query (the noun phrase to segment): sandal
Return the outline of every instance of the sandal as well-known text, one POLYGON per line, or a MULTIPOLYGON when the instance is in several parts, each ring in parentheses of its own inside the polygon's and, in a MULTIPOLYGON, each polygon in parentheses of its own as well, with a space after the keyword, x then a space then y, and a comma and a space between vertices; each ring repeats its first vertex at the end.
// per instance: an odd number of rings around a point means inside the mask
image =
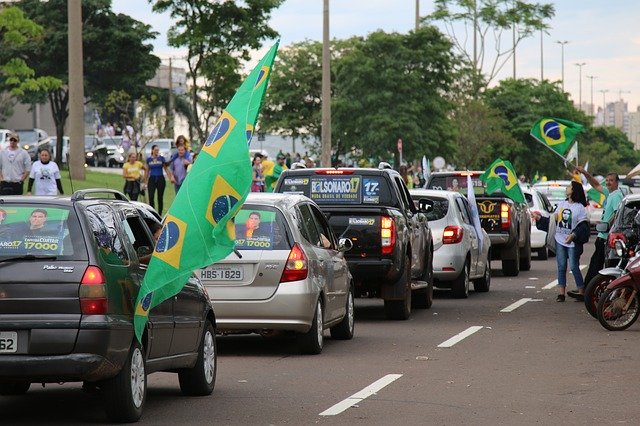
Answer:
POLYGON ((556 302, 565 302, 565 295, 563 295, 559 294, 558 296, 557 294, 556 302))

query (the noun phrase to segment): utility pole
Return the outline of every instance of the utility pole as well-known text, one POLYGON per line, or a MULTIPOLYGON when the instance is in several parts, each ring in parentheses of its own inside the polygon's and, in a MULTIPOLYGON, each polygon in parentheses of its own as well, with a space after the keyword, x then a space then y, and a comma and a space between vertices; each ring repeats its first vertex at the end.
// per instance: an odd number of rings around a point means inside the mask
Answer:
POLYGON ((622 101, 622 97, 620 96, 624 93, 627 94, 631 93, 630 91, 620 90, 618 92, 619 95, 618 98, 621 102, 622 101))
POLYGON ((168 96, 168 125, 171 139, 175 138, 174 137, 174 109, 175 111, 174 102, 173 79, 172 61, 172 57, 169 58, 168 87, 169 91, 168 96))
POLYGON ((590 79, 591 86, 590 87, 591 91, 590 106, 590 115, 593 116, 594 114, 594 109, 595 111, 593 100, 593 80, 597 78, 596 76, 588 76, 586 77, 590 79))
MULTIPOLYGON (((70 178, 78 180, 85 180, 85 171, 84 164, 85 160, 84 145, 84 94, 83 81, 82 16, 81 0, 68 0, 68 54, 69 94, 69 135, 70 139, 69 154, 70 178)), ((62 141, 58 139, 58 146, 62 146, 62 141)))
POLYGON ((583 62, 581 63, 575 63, 576 67, 577 65, 579 69, 579 110, 582 110, 582 67, 587 63, 583 62))
POLYGON ((322 108, 321 112, 322 116, 321 143, 321 167, 331 167, 331 92, 330 69, 330 48, 329 25, 329 0, 323 0, 323 42, 322 65, 322 108))
POLYGON ((543 39, 544 31, 542 28, 540 31, 540 50, 541 68, 540 70, 541 76, 540 82, 544 81, 544 64, 543 45, 543 39))
POLYGON ((415 29, 416 31, 419 29, 420 17, 419 12, 420 0, 416 0, 415 5, 415 29))
POLYGON ((607 113, 606 108, 605 95, 609 90, 607 89, 605 90, 600 90, 598 91, 602 93, 603 101, 603 126, 606 126, 607 124, 607 113))
POLYGON ((568 41, 557 41, 555 42, 561 45, 561 75, 562 89, 564 93, 564 83, 565 79, 564 78, 564 45, 568 43, 568 41))

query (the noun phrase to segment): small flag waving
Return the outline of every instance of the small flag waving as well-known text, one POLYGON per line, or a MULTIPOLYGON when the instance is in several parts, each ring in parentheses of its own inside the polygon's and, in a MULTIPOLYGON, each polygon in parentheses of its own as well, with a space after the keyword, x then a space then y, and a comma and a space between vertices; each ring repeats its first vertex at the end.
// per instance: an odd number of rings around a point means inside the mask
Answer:
POLYGON ((520 187, 517 175, 511 163, 507 160, 502 160, 498 158, 491 165, 479 178, 481 180, 486 183, 486 192, 489 194, 499 191, 509 198, 517 202, 525 202, 524 196, 520 187))
POLYGON ((567 151, 579 132, 583 131, 584 127, 582 125, 566 120, 554 118, 543 118, 535 123, 531 130, 530 134, 541 143, 561 156, 563 156, 567 151))
POLYGON ((474 227, 476 233, 478 238, 479 250, 482 253, 483 245, 483 236, 481 224, 473 186, 471 176, 467 174, 467 198, 469 202, 469 206, 471 210, 471 214, 474 227))
POLYGON ((151 309, 180 292, 194 270, 211 264, 225 257, 234 250, 235 242, 235 229, 232 219, 241 207, 249 192, 252 179, 252 170, 249 157, 248 144, 262 104, 278 45, 276 42, 243 83, 229 103, 203 146, 197 161, 193 166, 165 217, 162 230, 137 297, 134 320, 136 337, 141 340, 151 309))
POLYGON ((566 161, 568 162, 577 161, 578 159, 578 142, 576 141, 573 145, 568 152, 566 156, 566 161))

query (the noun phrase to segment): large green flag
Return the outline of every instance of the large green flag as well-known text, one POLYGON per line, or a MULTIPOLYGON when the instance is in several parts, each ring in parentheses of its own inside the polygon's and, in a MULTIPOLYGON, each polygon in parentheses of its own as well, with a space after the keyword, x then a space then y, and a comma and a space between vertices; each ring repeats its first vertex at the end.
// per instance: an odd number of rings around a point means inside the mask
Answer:
POLYGON ((584 130, 583 126, 577 123, 567 120, 555 118, 542 118, 535 123, 530 132, 533 137, 547 147, 562 156, 566 153, 572 143, 575 139, 578 133, 584 130))
POLYGON ((191 275, 192 271, 219 261, 233 251, 235 244, 235 229, 232 219, 243 204, 250 190, 252 179, 252 171, 248 147, 266 91, 271 70, 278 46, 276 42, 245 80, 221 115, 171 206, 164 220, 161 234, 143 280, 137 299, 134 320, 135 336, 141 341, 148 318, 149 311, 157 305, 179 293, 191 275))
POLYGON ((479 178, 481 181, 485 182, 487 195, 499 191, 501 192, 506 196, 514 201, 524 203, 525 199, 519 184, 517 175, 511 163, 507 160, 502 160, 498 157, 491 165, 479 178))

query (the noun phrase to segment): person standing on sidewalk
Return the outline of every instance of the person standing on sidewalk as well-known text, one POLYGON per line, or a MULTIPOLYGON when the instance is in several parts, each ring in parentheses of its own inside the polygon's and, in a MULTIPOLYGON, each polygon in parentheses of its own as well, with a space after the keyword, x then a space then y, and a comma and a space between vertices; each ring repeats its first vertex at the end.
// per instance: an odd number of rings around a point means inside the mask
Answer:
POLYGON ((25 179, 29 176, 31 168, 31 159, 29 153, 18 145, 19 137, 14 131, 7 135, 9 142, 9 146, 0 152, 0 195, 23 195, 23 188, 25 179))
POLYGON ((33 195, 53 195, 64 194, 58 165, 51 159, 51 155, 49 150, 45 148, 40 151, 39 155, 40 159, 32 164, 28 185, 28 195, 32 195, 33 189, 33 195))
MULTIPOLYGON (((582 166, 577 166, 576 170, 584 175, 593 188, 597 191, 605 195, 605 199, 603 207, 603 213, 601 222, 607 222, 611 225, 613 221, 615 214, 624 196, 622 192, 619 188, 619 176, 615 173, 608 173, 605 178, 605 188, 587 171, 582 166)), ((604 266, 605 260, 605 252, 608 236, 608 232, 599 232, 595 241, 595 250, 591 258, 587 272, 584 281, 587 285, 593 279, 604 266)), ((576 298, 581 298, 577 292, 569 291, 567 294, 571 297, 576 298)))
POLYGON ((146 159, 145 171, 144 175, 146 180, 149 198, 149 205, 155 209, 154 201, 156 190, 158 195, 158 206, 157 210, 160 215, 162 215, 163 207, 163 199, 166 182, 164 175, 165 170, 168 176, 171 180, 172 175, 168 168, 166 160, 163 156, 159 154, 159 149, 158 145, 152 145, 151 155, 146 159))

